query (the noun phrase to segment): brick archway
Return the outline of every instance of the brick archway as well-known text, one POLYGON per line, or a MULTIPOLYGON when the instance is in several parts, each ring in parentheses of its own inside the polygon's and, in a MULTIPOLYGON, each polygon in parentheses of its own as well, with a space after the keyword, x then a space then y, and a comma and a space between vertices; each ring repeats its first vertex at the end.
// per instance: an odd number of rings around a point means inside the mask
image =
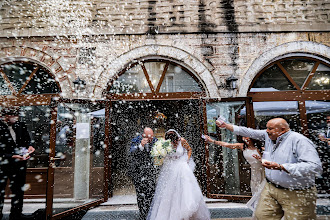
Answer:
POLYGON ((136 48, 120 56, 110 64, 111 68, 106 72, 101 73, 98 79, 94 89, 94 97, 102 97, 102 92, 107 88, 107 84, 110 80, 113 77, 124 69, 126 65, 138 59, 145 57, 154 57, 154 56, 167 58, 175 60, 190 69, 193 74, 204 84, 207 91, 208 96, 216 98, 220 97, 216 84, 212 75, 205 65, 195 57, 187 52, 183 50, 173 47, 161 45, 149 45, 136 48))
POLYGON ((247 96, 248 90, 251 83, 255 76, 269 63, 277 59, 277 58, 286 54, 295 53, 301 53, 312 54, 330 58, 329 57, 330 51, 330 47, 322 44, 313 42, 305 41, 297 41, 295 42, 291 42, 280 45, 269 50, 265 52, 255 60, 249 68, 247 72, 241 78, 238 96, 247 96), (244 79, 244 84, 243 82, 244 79))
POLYGON ((5 47, 1 48, 0 59, 0 64, 12 61, 31 61, 36 63, 42 66, 47 69, 50 73, 54 75, 55 79, 59 84, 62 92, 60 96, 67 97, 73 97, 73 89, 72 82, 69 80, 70 76, 62 67, 58 61, 61 58, 55 59, 50 55, 43 51, 28 47, 13 46, 11 47, 5 47))

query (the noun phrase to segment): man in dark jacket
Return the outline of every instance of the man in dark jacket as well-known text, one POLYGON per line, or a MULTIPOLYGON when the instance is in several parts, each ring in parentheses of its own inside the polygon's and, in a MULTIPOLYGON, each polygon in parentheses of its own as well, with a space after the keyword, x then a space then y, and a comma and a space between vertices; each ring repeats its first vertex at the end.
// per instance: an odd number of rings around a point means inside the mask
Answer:
POLYGON ((137 199, 140 215, 140 220, 145 220, 147 216, 153 197, 155 189, 155 180, 156 176, 155 169, 153 165, 153 161, 150 152, 153 146, 157 139, 153 137, 153 129, 146 127, 143 134, 138 136, 132 140, 130 151, 130 155, 131 159, 130 164, 129 173, 134 183, 137 195, 137 199))
POLYGON ((10 181, 10 187, 12 195, 11 200, 11 206, 10 219, 15 220, 23 219, 25 218, 22 214, 23 202, 24 188, 26 176, 26 165, 31 153, 33 153, 35 149, 31 145, 31 140, 25 123, 18 121, 19 117, 18 109, 11 108, 13 109, 2 109, 2 119, 0 122, 0 220, 2 217, 2 211, 4 203, 5 191, 8 177, 10 181))

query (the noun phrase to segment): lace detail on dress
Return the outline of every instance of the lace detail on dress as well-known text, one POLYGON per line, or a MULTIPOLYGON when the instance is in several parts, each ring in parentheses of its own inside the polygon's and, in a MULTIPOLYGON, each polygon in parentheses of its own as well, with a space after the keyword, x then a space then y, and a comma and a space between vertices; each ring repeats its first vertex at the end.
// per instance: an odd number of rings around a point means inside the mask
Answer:
POLYGON ((181 141, 179 141, 178 145, 175 151, 176 152, 173 152, 167 155, 168 159, 172 160, 176 160, 185 155, 186 153, 187 155, 187 150, 182 147, 181 141))

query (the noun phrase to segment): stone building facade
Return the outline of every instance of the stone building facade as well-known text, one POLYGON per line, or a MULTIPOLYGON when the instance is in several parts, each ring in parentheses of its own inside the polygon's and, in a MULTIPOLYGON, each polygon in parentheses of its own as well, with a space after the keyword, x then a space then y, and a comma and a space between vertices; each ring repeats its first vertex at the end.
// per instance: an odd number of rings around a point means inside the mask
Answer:
POLYGON ((1 49, 1 58, 18 57, 30 58, 49 68, 60 84, 63 97, 73 97, 73 82, 78 76, 87 82, 88 88, 82 98, 102 98, 102 93, 110 79, 121 71, 125 65, 140 57, 157 56, 173 59, 190 67, 207 88, 209 97, 227 97, 246 96, 248 88, 254 77, 268 62, 283 54, 294 53, 305 53, 328 57, 329 51, 329 3, 322 1, 214 1, 210 0, 198 1, 139 1, 74 1, 57 0, 59 1, 3 1, 1 9, 1 27, 0 31, 1 49), (238 78, 238 91, 229 91, 221 87, 226 78, 233 75, 238 78))
MULTIPOLYGON (((330 107, 326 106, 318 115, 309 117, 305 110, 311 107, 309 101, 330 101, 329 84, 319 91, 304 91, 320 64, 326 77, 330 76, 330 3, 322 0, 256 0, 252 1, 240 0, 129 0, 106 1, 96 0, 1 0, 0 8, 0 90, 2 85, 1 76, 4 77, 3 64, 22 62, 34 63, 45 69, 53 76, 61 91, 58 95, 63 98, 92 100, 107 99, 106 93, 113 82, 131 65, 141 61, 156 60, 168 61, 184 67, 203 88, 203 95, 190 102, 189 97, 181 100, 178 95, 172 102, 163 105, 185 107, 185 117, 180 122, 189 124, 184 134, 191 134, 191 142, 195 142, 194 150, 198 173, 196 175, 203 191, 208 197, 223 198, 222 193, 231 195, 230 199, 241 194, 247 195, 249 176, 236 151, 223 150, 220 163, 215 149, 208 159, 203 140, 193 132, 213 132, 215 138, 225 135, 228 141, 237 141, 232 137, 210 128, 208 122, 214 120, 208 114, 206 105, 203 101, 209 99, 238 101, 230 107, 218 105, 225 110, 239 109, 247 115, 249 99, 256 102, 269 101, 296 101, 291 120, 304 132, 314 127, 313 118, 323 123, 321 118, 330 113, 330 107), (280 60, 291 57, 305 57, 313 61, 315 65, 301 88, 291 80, 298 93, 287 93, 283 91, 254 99, 250 93, 250 89, 258 77, 274 63, 280 67, 280 60), (230 77, 237 78, 237 87, 233 89, 228 88, 227 81, 230 77), (83 90, 77 90, 74 83, 79 78, 87 84, 83 90), (226 176, 225 169, 234 174, 225 180, 216 178, 226 176), (229 163, 237 164, 230 168, 229 163), (214 185, 209 182, 215 178, 214 185), (226 185, 223 190, 220 185, 226 185)), ((94 152, 88 150, 93 138, 86 140, 78 140, 80 160, 75 160, 77 170, 72 171, 71 161, 67 162, 67 166, 55 173, 55 193, 60 193, 60 199, 65 193, 60 192, 65 187, 68 198, 89 199, 90 195, 103 192, 92 192, 92 183, 97 188, 107 187, 108 182, 129 182, 114 165, 110 165, 111 172, 117 173, 110 179, 106 173, 103 180, 103 164, 93 170, 88 167, 94 152), (88 178, 96 169, 99 173, 92 178, 88 178), (62 181, 59 185, 56 181, 62 181)), ((20 105, 47 105, 51 96, 44 96, 36 101, 31 97, 11 95, 0 93, 1 106, 11 102, 20 105)), ((129 102, 120 110, 127 111, 128 118, 136 116, 125 108, 145 105, 138 96, 136 105, 129 102)), ((161 105, 171 99, 155 97, 147 98, 152 105, 161 105)), ((124 150, 117 154, 112 154, 110 158, 122 165, 121 159, 126 157, 124 150)), ((120 142, 120 129, 113 139, 113 146, 117 149, 116 141, 120 142)), ((117 115, 115 126, 126 126, 125 121, 119 121, 121 115, 117 115)), ((254 126, 254 117, 247 117, 247 125, 254 126)), ((80 117, 79 122, 90 123, 94 120, 80 117)), ((44 177, 53 167, 49 166, 49 169, 39 170, 44 177)), ((241 122, 240 115, 230 115, 237 122, 241 122)), ((49 121, 45 120, 45 134, 49 131, 49 121)), ((47 213, 53 213, 47 199, 47 213)), ((130 184, 123 187, 126 191, 132 188, 130 184)), ((127 125, 131 134, 137 131, 127 125)), ((43 168, 48 167, 48 154, 46 160, 43 168)), ((64 114, 71 114, 69 110, 63 109, 64 114)), ((107 160, 104 166, 105 174, 107 170, 107 160)), ((133 122, 139 125, 140 118, 133 122)), ((78 103, 73 109, 78 111, 78 103)), ((53 186, 48 183, 47 190, 53 186)), ((47 194, 43 191, 35 194, 47 194)), ((109 197, 105 192, 105 200, 109 197)), ((50 109, 45 115, 49 116, 50 109)), ((123 190, 118 186, 117 191, 123 190)), ((289 113, 289 106, 285 108, 289 113)))

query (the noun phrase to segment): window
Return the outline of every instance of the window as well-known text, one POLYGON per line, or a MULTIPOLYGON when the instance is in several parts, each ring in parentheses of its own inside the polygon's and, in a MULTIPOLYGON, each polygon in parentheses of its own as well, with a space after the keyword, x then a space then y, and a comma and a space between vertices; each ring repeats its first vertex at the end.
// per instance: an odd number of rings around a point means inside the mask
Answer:
POLYGON ((314 59, 302 58, 289 58, 283 60, 277 61, 273 63, 266 68, 260 73, 257 76, 253 82, 251 87, 250 92, 277 91, 290 90, 330 90, 330 64, 322 61, 318 61, 314 59))
POLYGON ((284 73, 281 70, 276 64, 274 64, 266 70, 263 73, 255 82, 251 91, 273 91, 288 90, 292 90, 296 89, 294 87, 286 77, 284 73))
POLYGON ((136 97, 153 97, 157 96, 157 98, 162 97, 169 97, 169 93, 172 93, 172 96, 189 97, 193 96, 195 94, 199 94, 204 91, 203 87, 198 80, 187 68, 168 60, 145 60, 134 63, 127 68, 123 72, 112 84, 108 90, 109 94, 122 97, 126 97, 133 94, 136 97))
POLYGON ((57 84, 55 80, 45 68, 35 63, 29 62, 11 62, 11 63, 0 64, 0 95, 18 95, 47 94, 55 94, 60 92, 59 86, 57 84))
POLYGON ((329 90, 330 88, 330 67, 323 64, 320 64, 317 68, 313 78, 311 82, 306 89, 309 90, 329 90))
POLYGON ((28 168, 43 168, 48 166, 49 140, 51 107, 49 106, 51 98, 58 95, 60 88, 52 75, 45 67, 33 62, 13 61, 15 62, 11 62, 0 64, 0 110, 5 106, 13 106, 20 107, 20 120, 26 123, 28 131, 32 141, 32 144, 36 150, 32 159, 28 161, 28 168))

